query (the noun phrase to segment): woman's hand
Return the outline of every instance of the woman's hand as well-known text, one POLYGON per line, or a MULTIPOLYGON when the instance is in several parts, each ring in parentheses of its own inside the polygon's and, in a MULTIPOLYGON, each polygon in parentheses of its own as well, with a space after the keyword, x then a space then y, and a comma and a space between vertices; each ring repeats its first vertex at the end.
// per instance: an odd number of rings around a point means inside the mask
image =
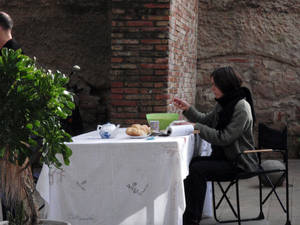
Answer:
POLYGON ((189 109, 190 108, 190 104, 189 103, 185 101, 175 97, 173 100, 174 105, 176 108, 180 108, 179 109, 184 111, 189 109))

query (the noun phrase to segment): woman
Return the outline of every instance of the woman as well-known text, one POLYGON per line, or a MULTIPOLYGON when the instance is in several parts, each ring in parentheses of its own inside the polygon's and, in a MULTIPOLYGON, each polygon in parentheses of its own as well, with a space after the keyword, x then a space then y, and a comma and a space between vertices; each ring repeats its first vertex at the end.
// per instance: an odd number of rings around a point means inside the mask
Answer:
POLYGON ((186 200, 186 209, 183 216, 183 225, 194 225, 199 224, 202 214, 206 191, 206 182, 220 178, 233 178, 238 173, 244 171, 253 171, 257 169, 258 165, 257 155, 253 154, 245 154, 238 158, 239 154, 245 150, 254 149, 254 143, 252 130, 255 118, 252 99, 249 89, 245 87, 241 87, 242 81, 240 77, 235 73, 231 67, 224 67, 215 70, 211 75, 212 90, 215 96, 217 103, 215 107, 210 113, 206 114, 199 112, 192 106, 185 101, 177 98, 173 100, 176 107, 182 110, 186 118, 194 124, 195 129, 200 131, 200 137, 212 144, 212 154, 208 157, 195 157, 191 162, 188 177, 184 180, 186 200))

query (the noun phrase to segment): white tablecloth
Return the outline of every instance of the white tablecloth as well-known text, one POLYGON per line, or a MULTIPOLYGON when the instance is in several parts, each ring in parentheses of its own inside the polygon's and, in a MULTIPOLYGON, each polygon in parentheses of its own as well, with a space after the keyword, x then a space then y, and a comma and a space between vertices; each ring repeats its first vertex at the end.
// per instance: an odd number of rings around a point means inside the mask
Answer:
MULTIPOLYGON (((41 195, 48 203, 48 219, 68 220, 73 225, 182 225, 182 214, 185 208, 185 202, 183 180, 188 174, 188 166, 194 151, 194 135, 178 137, 157 137, 153 140, 141 139, 131 139, 125 135, 124 129, 120 131, 116 138, 105 140, 99 138, 97 132, 90 132, 73 138, 73 142, 67 145, 74 151, 70 159, 70 166, 63 166, 61 170, 44 166, 37 184, 37 188, 41 195)), ((212 216, 210 187, 209 185, 204 215, 212 216)))

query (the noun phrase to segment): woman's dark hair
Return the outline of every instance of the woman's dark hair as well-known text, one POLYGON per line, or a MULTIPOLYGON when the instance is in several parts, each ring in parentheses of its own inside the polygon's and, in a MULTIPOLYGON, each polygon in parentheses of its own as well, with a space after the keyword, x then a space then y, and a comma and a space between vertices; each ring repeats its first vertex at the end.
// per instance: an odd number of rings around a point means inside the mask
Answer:
POLYGON ((4 12, 0 12, 0 26, 4 29, 6 30, 14 28, 13 27, 13 21, 9 15, 8 14, 4 12))
POLYGON ((223 67, 219 68, 212 72, 211 76, 213 79, 216 86, 225 94, 238 89, 240 88, 242 84, 242 80, 239 75, 237 75, 234 71, 232 67, 228 66, 229 67, 223 67))
POLYGON ((234 108, 237 102, 242 99, 246 97, 246 101, 250 104, 253 120, 255 123, 256 118, 253 104, 252 95, 250 91, 247 87, 241 87, 242 81, 241 77, 235 73, 232 67, 228 66, 229 67, 222 67, 215 70, 211 75, 213 79, 216 86, 221 90, 224 95, 220 98, 215 100, 224 108, 220 113, 220 119, 218 123, 217 128, 221 130, 225 128, 230 121, 233 114, 234 108))

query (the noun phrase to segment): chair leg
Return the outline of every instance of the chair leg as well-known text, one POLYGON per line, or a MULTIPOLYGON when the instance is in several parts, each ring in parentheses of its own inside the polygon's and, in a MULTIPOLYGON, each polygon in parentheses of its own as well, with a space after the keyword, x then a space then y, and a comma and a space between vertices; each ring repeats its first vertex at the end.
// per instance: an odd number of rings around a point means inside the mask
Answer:
POLYGON ((288 163, 287 154, 284 156, 286 157, 285 160, 286 172, 285 170, 286 186, 286 219, 287 217, 286 225, 291 225, 289 214, 289 185, 288 170, 288 163))
MULTIPOLYGON (((213 207, 214 219, 219 223, 229 223, 238 222, 238 225, 241 225, 241 222, 248 221, 253 221, 260 220, 264 219, 263 209, 262 194, 262 184, 260 181, 259 198, 260 210, 258 216, 254 218, 250 218, 242 219, 240 213, 240 206, 239 191, 239 187, 238 180, 234 180, 236 181, 231 181, 229 185, 227 186, 233 186, 235 182, 236 186, 236 195, 237 213, 235 210, 233 206, 230 202, 228 197, 226 196, 228 187, 224 190, 224 189, 221 184, 221 182, 216 182, 219 186, 222 193, 222 198, 218 201, 226 200, 230 207, 236 219, 228 220, 220 220, 217 216, 217 210, 220 204, 220 202, 219 201, 217 205, 216 203, 215 190, 215 182, 212 182, 213 207)), ((291 224, 287 224, 285 225, 289 225, 291 224)))
POLYGON ((266 218, 264 216, 263 209, 262 190, 262 185, 261 176, 258 176, 259 180, 259 204, 260 210, 259 214, 257 218, 262 220, 262 219, 266 218))
POLYGON ((291 222, 289 216, 289 192, 288 187, 289 189, 288 176, 288 169, 286 172, 286 224, 284 225, 291 225, 291 222))
POLYGON ((236 197, 237 209, 237 213, 238 225, 242 225, 241 224, 240 207, 239 194, 239 182, 237 179, 236 184, 236 197))
POLYGON ((212 198, 213 202, 213 210, 214 218, 217 222, 218 221, 216 213, 217 208, 216 210, 215 196, 215 192, 214 183, 212 180, 212 194, 213 200, 212 198))

